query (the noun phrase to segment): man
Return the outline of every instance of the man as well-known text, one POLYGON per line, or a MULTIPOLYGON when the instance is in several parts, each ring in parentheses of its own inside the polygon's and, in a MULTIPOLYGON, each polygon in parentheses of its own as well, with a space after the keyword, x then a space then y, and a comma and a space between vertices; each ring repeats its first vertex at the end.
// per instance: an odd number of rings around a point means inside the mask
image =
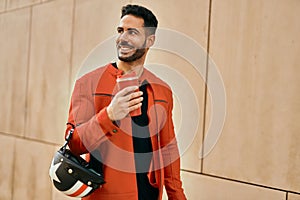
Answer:
POLYGON ((143 67, 148 50, 154 43, 156 30, 158 22, 152 12, 145 8, 137 5, 127 5, 122 8, 121 20, 117 29, 118 35, 116 42, 118 61, 99 68, 85 75, 76 81, 73 93, 69 112, 68 125, 66 131, 66 136, 74 125, 75 129, 73 136, 69 144, 71 151, 78 155, 90 152, 91 158, 97 158, 103 164, 101 168, 106 183, 90 195, 82 199, 91 200, 156 200, 161 199, 164 185, 169 199, 176 200, 186 199, 182 187, 182 183, 180 179, 180 161, 172 119, 172 110, 173 106, 172 93, 168 85, 143 67), (127 75, 133 73, 138 77, 140 85, 127 87, 121 90, 117 88, 116 79, 121 76, 127 75), (132 116, 131 112, 141 108, 141 114, 137 116, 132 116))

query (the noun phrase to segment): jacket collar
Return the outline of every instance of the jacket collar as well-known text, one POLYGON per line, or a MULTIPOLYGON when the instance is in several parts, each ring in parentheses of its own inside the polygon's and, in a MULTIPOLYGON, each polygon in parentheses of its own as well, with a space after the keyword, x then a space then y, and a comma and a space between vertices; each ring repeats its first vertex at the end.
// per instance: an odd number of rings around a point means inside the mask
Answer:
MULTIPOLYGON (((159 85, 166 85, 162 81, 155 76, 155 75, 145 68, 143 68, 143 71, 140 77, 139 78, 139 82, 140 84, 159 85)), ((110 62, 107 66, 107 70, 115 79, 119 76, 123 74, 125 72, 122 70, 120 70, 111 63, 110 62)))
POLYGON ((113 65, 112 63, 111 63, 107 65, 107 71, 116 78, 124 73, 122 70, 120 70, 114 66, 113 65))

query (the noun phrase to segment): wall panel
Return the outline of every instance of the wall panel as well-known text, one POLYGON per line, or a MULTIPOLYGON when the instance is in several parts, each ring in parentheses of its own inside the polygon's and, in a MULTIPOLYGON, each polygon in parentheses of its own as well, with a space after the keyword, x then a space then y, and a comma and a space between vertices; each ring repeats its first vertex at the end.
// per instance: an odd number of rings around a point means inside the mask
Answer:
POLYGON ((1 191, 0 195, 0 199, 6 200, 12 199, 12 192, 13 190, 12 185, 13 181, 14 165, 14 152, 15 140, 13 137, 3 136, 5 135, 0 135, 0 145, 2 150, 5 150, 5 153, 2 152, 0 159, 0 178, 1 176, 0 183, 0 191, 1 191))
POLYGON ((72 16, 73 6, 73 0, 59 0, 33 7, 31 44, 29 78, 29 87, 27 96, 28 100, 26 132, 26 136, 46 141, 57 142, 62 142, 67 117, 69 94, 70 61, 71 47, 72 16))
POLYGON ((293 194, 289 193, 288 196, 288 200, 300 200, 300 195, 299 194, 297 195, 298 194, 293 194))
POLYGON ((6 0, 7 2, 7 10, 19 8, 32 5, 36 4, 41 2, 41 0, 6 0))
POLYGON ((191 173, 183 172, 182 177, 184 184, 184 188, 187 195, 188 199, 195 200, 242 200, 251 200, 255 199, 264 200, 285 200, 285 193, 279 191, 262 188, 240 183, 219 179, 214 178, 191 173))
POLYGON ((0 12, 5 11, 6 5, 6 0, 0 0, 0 12))
POLYGON ((2 132, 17 135, 24 135, 25 106, 27 69, 28 67, 28 54, 27 56, 28 49, 29 31, 30 9, 22 9, 14 12, 6 13, 0 15, 0 38, 1 42, 0 49, 0 91, 1 89, 0 98, 0 122, 1 120, 0 132, 2 132))
POLYGON ((15 161, 13 188, 13 196, 12 200, 41 200, 39 199, 47 200, 51 200, 51 184, 48 171, 50 166, 53 154, 54 146, 41 143, 26 140, 22 139, 16 139, 15 157, 15 161))
POLYGON ((300 47, 299 39, 300 27, 297 15, 300 11, 300 2, 292 0, 286 1, 248 1, 229 0, 225 1, 213 1, 212 12, 211 41, 211 56, 217 64, 223 77, 227 94, 227 113, 225 125, 220 139, 212 153, 204 161, 204 172, 216 175, 298 192, 300 187, 300 146, 298 145, 300 138, 299 132, 300 126, 297 122, 300 117, 300 104, 299 85, 300 61, 299 57, 300 47))

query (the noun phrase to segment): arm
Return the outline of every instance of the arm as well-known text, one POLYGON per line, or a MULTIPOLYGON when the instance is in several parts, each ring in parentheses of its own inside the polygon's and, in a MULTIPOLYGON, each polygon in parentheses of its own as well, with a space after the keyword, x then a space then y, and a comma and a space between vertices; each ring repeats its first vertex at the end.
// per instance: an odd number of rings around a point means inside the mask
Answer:
MULTIPOLYGON (((94 108, 94 103, 91 86, 88 86, 89 82, 79 79, 75 84, 74 91, 73 91, 70 105, 68 123, 72 124, 76 127, 72 138, 69 144, 70 149, 76 154, 78 155, 92 151, 100 145, 104 141, 119 131, 118 127, 110 120, 107 114, 107 107, 105 107, 96 114, 94 108)), ((65 135, 67 135, 69 131, 72 127, 68 124, 65 135)))
MULTIPOLYGON (((94 97, 92 96, 93 90, 91 86, 91 79, 79 79, 76 83, 73 91, 69 113, 68 123, 72 124, 76 127, 69 145, 72 151, 76 154, 81 154, 90 152, 97 148, 100 144, 108 139, 108 138, 121 131, 117 125, 113 121, 120 120, 127 116, 129 112, 141 106, 142 96, 141 98, 142 92, 133 92, 138 88, 135 86, 127 87, 117 93, 107 107, 100 109, 98 113, 95 113, 94 97)), ((68 125, 66 132, 67 135, 72 126, 68 125)))

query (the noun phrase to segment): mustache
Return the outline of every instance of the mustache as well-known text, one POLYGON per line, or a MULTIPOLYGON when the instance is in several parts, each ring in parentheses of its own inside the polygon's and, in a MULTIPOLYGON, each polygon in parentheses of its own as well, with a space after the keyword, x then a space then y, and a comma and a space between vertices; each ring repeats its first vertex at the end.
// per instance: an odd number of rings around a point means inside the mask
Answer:
POLYGON ((121 42, 117 45, 118 47, 123 46, 130 47, 128 48, 133 48, 135 47, 131 45, 127 42, 123 41, 124 42, 121 42))

